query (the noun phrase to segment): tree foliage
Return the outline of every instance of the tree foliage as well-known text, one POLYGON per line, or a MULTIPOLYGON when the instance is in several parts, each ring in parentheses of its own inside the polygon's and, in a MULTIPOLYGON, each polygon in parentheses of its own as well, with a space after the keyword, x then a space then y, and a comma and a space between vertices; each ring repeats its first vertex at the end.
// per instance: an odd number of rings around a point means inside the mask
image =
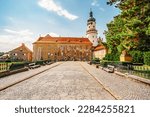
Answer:
POLYGON ((150 66, 150 52, 145 52, 144 55, 144 62, 145 64, 150 66))
POLYGON ((105 32, 107 42, 110 52, 114 51, 119 53, 126 49, 127 53, 129 50, 133 50, 148 51, 150 50, 150 4, 149 0, 110 0, 106 3, 111 5, 115 4, 117 8, 121 9, 121 13, 117 16, 113 18, 115 19, 108 24, 107 23, 108 31, 105 32))

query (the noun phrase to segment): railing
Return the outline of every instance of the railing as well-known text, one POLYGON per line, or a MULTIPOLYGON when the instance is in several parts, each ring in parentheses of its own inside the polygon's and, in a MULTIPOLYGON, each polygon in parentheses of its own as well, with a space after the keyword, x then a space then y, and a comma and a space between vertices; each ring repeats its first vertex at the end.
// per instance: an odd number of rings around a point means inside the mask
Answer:
POLYGON ((123 73, 126 73, 139 76, 145 78, 150 79, 150 67, 148 66, 143 66, 129 65, 126 66, 120 65, 117 66, 117 71, 119 71, 123 73))
POLYGON ((9 70, 9 68, 11 64, 9 63, 0 63, 0 72, 3 72, 9 70))

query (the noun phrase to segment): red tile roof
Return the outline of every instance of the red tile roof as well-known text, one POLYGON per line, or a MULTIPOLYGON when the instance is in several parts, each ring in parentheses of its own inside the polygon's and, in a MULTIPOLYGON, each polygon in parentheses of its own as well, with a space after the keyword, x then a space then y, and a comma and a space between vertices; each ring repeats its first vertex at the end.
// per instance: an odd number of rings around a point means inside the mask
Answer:
POLYGON ((34 44, 39 43, 64 43, 79 44, 80 43, 81 44, 82 43, 87 44, 91 44, 92 46, 92 44, 89 40, 88 38, 80 37, 52 37, 49 35, 48 35, 44 37, 39 37, 39 39, 35 42, 34 43, 34 44))
POLYGON ((105 49, 107 48, 103 45, 99 45, 95 47, 94 51, 96 51, 105 49))

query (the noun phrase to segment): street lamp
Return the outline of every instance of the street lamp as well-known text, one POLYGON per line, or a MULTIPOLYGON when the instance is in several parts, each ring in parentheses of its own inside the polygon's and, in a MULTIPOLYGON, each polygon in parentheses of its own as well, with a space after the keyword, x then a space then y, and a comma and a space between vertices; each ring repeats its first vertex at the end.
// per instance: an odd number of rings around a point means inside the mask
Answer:
POLYGON ((52 54, 48 53, 48 62, 50 59, 50 55, 52 54))

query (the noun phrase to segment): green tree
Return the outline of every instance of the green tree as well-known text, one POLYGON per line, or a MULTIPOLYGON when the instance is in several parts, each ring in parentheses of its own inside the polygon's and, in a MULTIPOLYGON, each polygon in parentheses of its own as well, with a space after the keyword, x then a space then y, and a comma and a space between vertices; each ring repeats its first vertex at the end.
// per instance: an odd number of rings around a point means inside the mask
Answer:
POLYGON ((124 50, 128 51, 132 50, 149 51, 150 49, 150 4, 149 0, 110 0, 106 3, 111 5, 115 4, 117 8, 121 9, 121 13, 117 16, 113 18, 115 19, 108 24, 107 23, 108 31, 105 32, 107 42, 109 49, 110 52, 114 51, 117 53, 119 53, 123 51, 124 50))

